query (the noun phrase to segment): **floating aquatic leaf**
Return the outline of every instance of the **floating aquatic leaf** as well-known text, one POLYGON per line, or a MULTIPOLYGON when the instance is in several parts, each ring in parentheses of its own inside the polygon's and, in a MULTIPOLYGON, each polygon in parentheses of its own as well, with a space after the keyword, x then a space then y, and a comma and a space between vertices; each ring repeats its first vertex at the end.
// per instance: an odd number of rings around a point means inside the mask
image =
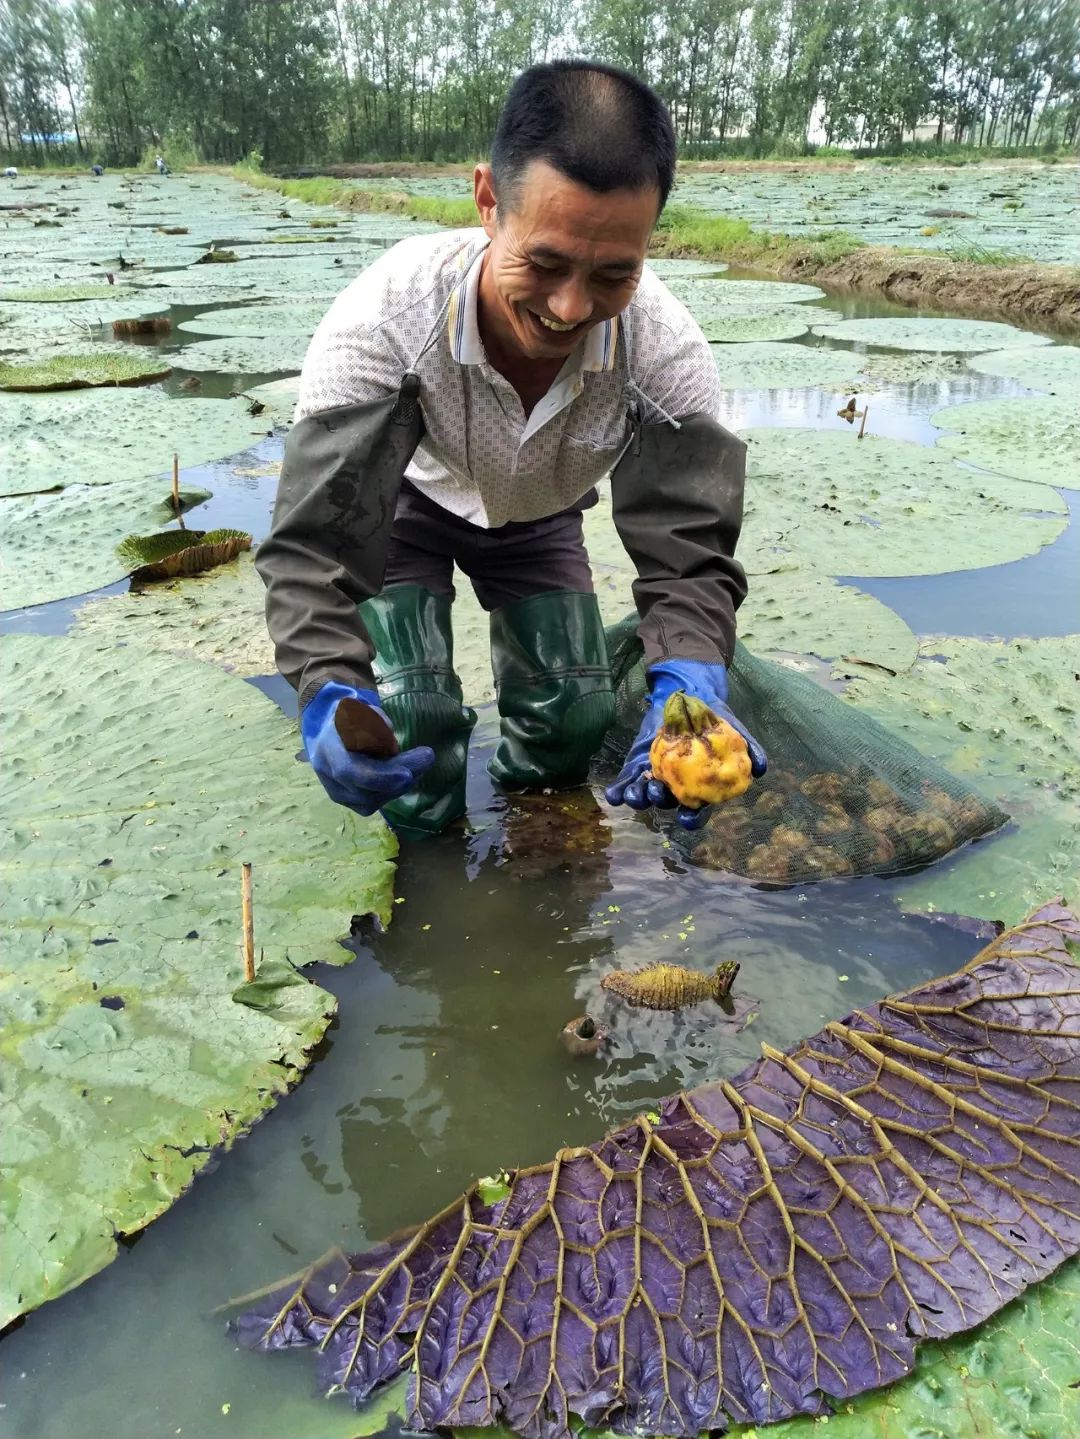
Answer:
POLYGON ((797 388, 819 385, 832 385, 850 381, 861 372, 860 357, 850 352, 800 345, 746 342, 736 346, 712 344, 711 349, 723 388, 749 390, 797 388))
MULTIPOLYGON (((816 286, 791 282, 692 278, 673 278, 667 287, 699 318, 726 306, 746 307, 753 305, 776 306, 822 299, 826 293, 816 286)), ((806 324, 812 324, 823 312, 812 309, 807 311, 806 324)))
POLYGON ((727 344, 764 343, 795 339, 809 332, 808 319, 797 305, 748 305, 744 308, 726 303, 709 312, 696 309, 692 311, 706 339, 727 344))
POLYGON ((891 317, 887 318, 845 320, 838 323, 814 324, 814 334, 841 342, 910 350, 968 352, 998 349, 1007 346, 1028 346, 1040 343, 1040 338, 1030 332, 999 322, 929 317, 891 317))
POLYGON ((1003 562, 1036 552, 1061 534, 1067 511, 1063 500, 1047 485, 1038 490, 1022 482, 973 473, 937 451, 909 442, 837 430, 757 429, 744 433, 749 445, 745 515, 739 557, 753 574, 793 563, 828 564, 833 571, 849 575, 901 575, 937 573, 1003 562))
POLYGON ((115 1257, 117 1237, 135 1232, 167 1208, 218 1148, 248 1126, 296 1080, 334 1007, 332 996, 307 983, 280 989, 274 1004, 261 1010, 232 1003, 242 972, 238 928, 240 862, 254 862, 256 941, 270 965, 351 958, 337 942, 354 912, 374 911, 389 919, 393 839, 380 819, 366 820, 327 801, 307 766, 297 764, 295 726, 252 687, 202 664, 83 640, 16 635, 0 639, 4 728, 17 741, 2 746, 0 858, 4 901, 0 994, 5 1020, 0 1037, 4 1159, 0 1181, 0 1325, 79 1283, 115 1257))
MULTIPOLYGON (((933 424, 952 432, 939 438, 937 447, 994 473, 1037 484, 1060 484, 1080 474, 1080 412, 1071 393, 968 403, 940 410, 931 417, 933 424)), ((1033 495, 1032 504, 1042 505, 1033 495)))
POLYGON ((1016 827, 999 835, 991 846, 975 846, 905 885, 904 904, 1014 922, 1048 887, 1080 901, 1080 680, 1080 635, 1003 641, 940 637, 923 641, 920 662, 907 674, 893 676, 866 671, 849 686, 844 697, 962 778, 968 778, 1012 814, 1016 827))
POLYGON ((0 450, 0 495, 22 495, 72 483, 102 485, 166 472, 176 451, 182 467, 235 454, 251 447, 273 427, 272 417, 252 418, 244 400, 170 396, 158 387, 141 388, 112 388, 37 395, 0 393, 0 428, 5 438, 0 450))
POLYGON ((131 528, 146 529, 169 522, 170 514, 160 498, 161 481, 121 480, 108 487, 73 485, 60 492, 0 498, 0 611, 83 594, 124 577, 126 569, 115 548, 131 528))
POLYGON ((234 1329, 244 1347, 271 1349, 318 1344, 320 1387, 362 1399, 404 1370, 413 1369, 408 1424, 421 1429, 500 1423, 525 1436, 563 1436, 577 1419, 625 1432, 680 1436, 815 1413, 907 1374, 916 1363, 916 1344, 970 1329, 1062 1263, 1080 1247, 1080 1149, 1072 1091, 1080 1078, 1080 976, 1066 944, 1080 939, 1080 923, 1056 903, 986 946, 964 969, 852 1014, 785 1053, 764 1045, 761 1059, 737 1078, 672 1096, 657 1111, 586 1149, 563 1150, 551 1164, 512 1171, 509 1197, 487 1207, 475 1187, 426 1224, 361 1256, 333 1255, 241 1316, 234 1329))
POLYGON ((276 303, 221 309, 181 322, 179 329, 192 333, 220 336, 245 336, 264 337, 290 335, 311 336, 330 306, 320 300, 294 303, 276 303))
POLYGON ((33 288, 10 286, 0 286, 0 303, 52 303, 77 301, 110 300, 120 298, 116 288, 103 282, 83 284, 62 284, 33 288))
POLYGON ((199 372, 216 372, 237 375, 252 375, 301 370, 309 341, 308 335, 286 332, 260 337, 227 337, 186 344, 171 357, 177 367, 199 372))
POLYGON ((722 262, 676 258, 662 258, 650 258, 647 262, 647 268, 653 271, 666 283, 671 279, 690 277, 715 276, 727 271, 728 265, 722 262))
POLYGON ((968 367, 977 372, 1014 379, 1033 389, 1047 391, 1054 394, 1075 394, 1080 387, 1080 347, 1060 345, 1049 346, 1023 347, 976 355, 968 360, 968 367))
POLYGON ((151 350, 135 351, 116 348, 96 352, 42 357, 32 361, 9 363, 0 362, 0 390, 19 391, 54 391, 105 386, 121 386, 139 384, 166 377, 170 372, 170 364, 164 356, 151 350))
POLYGON ((90 601, 78 610, 71 633, 95 639, 100 645, 126 645, 203 660, 243 676, 272 674, 275 670, 274 651, 264 622, 265 589, 255 570, 251 556, 241 554, 236 562, 191 579, 172 581, 112 597, 90 601))

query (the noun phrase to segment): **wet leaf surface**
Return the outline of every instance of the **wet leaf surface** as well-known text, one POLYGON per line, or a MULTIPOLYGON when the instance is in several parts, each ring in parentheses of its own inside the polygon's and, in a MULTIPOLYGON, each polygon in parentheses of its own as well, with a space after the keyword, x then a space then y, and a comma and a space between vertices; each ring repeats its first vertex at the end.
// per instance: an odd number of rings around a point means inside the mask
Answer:
POLYGON ((221 1145, 230 1143, 296 1081, 336 1005, 333 997, 295 974, 291 966, 352 957, 337 942, 354 912, 389 912, 394 842, 380 819, 363 820, 326 801, 306 765, 297 764, 295 727, 254 689, 205 665, 72 639, 9 635, 0 641, 5 742, 0 780, 0 864, 4 901, 0 994, 5 1020, 0 1046, 4 1104, 0 1205, 7 1235, 0 1260, 0 1325, 79 1283, 115 1257, 117 1237, 137 1231, 168 1207, 221 1145), (267 964, 257 1007, 232 1002, 242 976, 239 939, 240 861, 254 862, 256 943, 267 964))

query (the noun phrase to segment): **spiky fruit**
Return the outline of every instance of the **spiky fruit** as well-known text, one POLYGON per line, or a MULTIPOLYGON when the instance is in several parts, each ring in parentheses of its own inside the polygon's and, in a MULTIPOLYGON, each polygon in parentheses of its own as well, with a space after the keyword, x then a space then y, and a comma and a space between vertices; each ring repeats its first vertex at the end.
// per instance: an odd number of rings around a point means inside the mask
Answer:
POLYGON ((701 700, 678 690, 668 700, 664 708, 663 724, 650 749, 650 764, 654 777, 666 784, 680 804, 692 808, 723 802, 744 793, 751 783, 751 762, 746 742, 731 725, 719 717, 701 700))
POLYGON ((619 995, 633 1006, 674 1011, 710 998, 720 1001, 727 996, 740 967, 738 961, 723 961, 712 974, 666 963, 659 963, 640 970, 609 972, 601 981, 602 988, 619 995))

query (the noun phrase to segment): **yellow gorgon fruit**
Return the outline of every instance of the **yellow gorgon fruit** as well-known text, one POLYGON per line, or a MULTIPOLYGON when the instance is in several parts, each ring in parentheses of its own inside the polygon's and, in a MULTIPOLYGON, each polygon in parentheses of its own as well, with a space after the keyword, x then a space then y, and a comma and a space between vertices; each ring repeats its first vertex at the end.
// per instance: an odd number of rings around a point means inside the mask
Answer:
POLYGON ((746 742, 731 725, 719 717, 702 701, 679 690, 669 698, 664 708, 663 725, 650 748, 650 764, 654 777, 666 784, 680 804, 693 808, 730 800, 745 792, 751 783, 751 762, 746 742))

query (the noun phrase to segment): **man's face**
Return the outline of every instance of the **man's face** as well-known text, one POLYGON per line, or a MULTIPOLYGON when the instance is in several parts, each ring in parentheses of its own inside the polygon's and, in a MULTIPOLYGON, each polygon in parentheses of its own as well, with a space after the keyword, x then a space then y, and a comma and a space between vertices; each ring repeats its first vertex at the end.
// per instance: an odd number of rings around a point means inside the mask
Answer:
POLYGON ((476 204, 491 244, 485 256, 481 284, 481 323, 508 358, 552 361, 566 358, 592 327, 620 313, 627 306, 637 286, 659 206, 659 192, 655 187, 639 190, 621 189, 599 195, 565 176, 547 162, 533 160, 521 177, 510 209, 506 202, 497 208, 489 165, 477 166, 474 178, 476 204))

